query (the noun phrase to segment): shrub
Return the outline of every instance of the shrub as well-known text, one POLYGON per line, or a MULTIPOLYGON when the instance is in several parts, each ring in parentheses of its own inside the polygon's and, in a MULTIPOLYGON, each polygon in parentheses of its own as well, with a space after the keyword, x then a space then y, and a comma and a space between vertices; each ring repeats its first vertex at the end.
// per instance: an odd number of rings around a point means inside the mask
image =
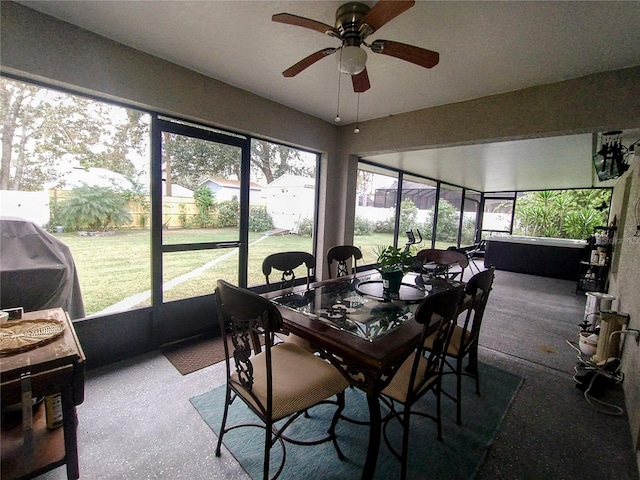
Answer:
POLYGON ((377 233, 393 233, 395 225, 395 220, 393 216, 381 221, 377 221, 374 226, 374 231, 377 233))
POLYGON ((368 219, 358 216, 356 216, 354 224, 354 236, 360 236, 371 235, 374 230, 374 222, 368 219))
POLYGON ((218 206, 218 226, 221 228, 230 227, 234 227, 238 226, 239 212, 239 204, 235 198, 228 201, 220 202, 218 206))
POLYGON ((253 232, 263 232, 268 231, 274 228, 273 220, 269 213, 267 212, 266 207, 261 207, 256 206, 250 207, 249 224, 249 230, 253 232))
POLYGON ((607 189, 584 189, 582 190, 545 191, 528 192, 517 200, 515 211, 515 224, 514 233, 527 235, 566 238, 586 238, 592 233, 595 226, 607 224, 607 212, 595 210, 602 204, 610 202, 611 191, 607 189))
POLYGON ((405 232, 411 229, 416 228, 417 222, 418 209, 415 205, 412 200, 402 200, 400 207, 400 219, 399 232, 405 232))
POLYGON ((87 185, 72 189, 68 199, 60 204, 60 217, 65 228, 70 231, 79 230, 104 231, 110 228, 117 228, 131 222, 131 217, 126 209, 124 195, 105 187, 91 187, 87 185))
POLYGON ((209 226, 212 226, 213 222, 210 215, 211 209, 215 204, 215 202, 213 194, 209 188, 203 185, 194 191, 194 202, 198 209, 198 214, 193 217, 192 221, 198 224, 202 228, 209 226))
POLYGON ((298 224, 298 233, 300 236, 311 237, 313 234, 313 223, 312 219, 308 218, 303 218, 298 224))
POLYGON ((437 235, 437 240, 454 243, 457 242, 460 213, 451 203, 446 200, 440 200, 438 206, 437 235))
POLYGON ((64 220, 61 213, 61 205, 55 196, 54 198, 51 199, 49 208, 50 212, 50 217, 49 221, 44 226, 45 229, 51 233, 56 232, 56 227, 60 225, 64 225, 64 220))

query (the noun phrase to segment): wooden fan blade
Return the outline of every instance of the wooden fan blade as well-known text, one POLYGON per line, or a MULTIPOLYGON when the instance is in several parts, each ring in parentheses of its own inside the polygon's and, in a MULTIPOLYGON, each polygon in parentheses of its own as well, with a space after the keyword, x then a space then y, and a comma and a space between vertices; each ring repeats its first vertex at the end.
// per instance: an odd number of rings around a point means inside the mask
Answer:
POLYGON ((359 93, 365 92, 370 88, 370 84, 366 67, 361 73, 352 76, 352 81, 354 92, 359 93))
POLYGON ((334 48, 327 48, 314 53, 303 59, 283 72, 283 76, 288 77, 292 77, 303 71, 303 70, 325 57, 334 53, 338 49, 334 48))
MULTIPOLYGON (((415 4, 415 0, 403 1, 389 1, 382 0, 377 2, 365 16, 360 25, 368 25, 370 29, 366 29, 365 36, 371 34, 396 17, 410 8, 415 4)), ((360 28, 362 32, 362 26, 360 28)))
POLYGON ((272 21, 307 28, 338 38, 340 38, 339 32, 333 27, 324 23, 298 16, 286 13, 281 13, 272 15, 272 21))
POLYGON ((376 53, 392 56, 415 64, 427 68, 431 68, 438 64, 439 60, 439 53, 418 47, 397 42, 386 40, 375 40, 371 45, 371 50, 376 53))

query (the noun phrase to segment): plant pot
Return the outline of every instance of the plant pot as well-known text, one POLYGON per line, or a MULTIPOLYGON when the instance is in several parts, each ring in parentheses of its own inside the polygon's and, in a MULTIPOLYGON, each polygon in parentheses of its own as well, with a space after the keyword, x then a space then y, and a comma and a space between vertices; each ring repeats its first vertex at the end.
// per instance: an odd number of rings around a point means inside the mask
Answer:
POLYGON ((383 296, 393 298, 398 298, 401 282, 404 275, 402 270, 395 270, 397 271, 385 272, 381 272, 383 284, 383 296))

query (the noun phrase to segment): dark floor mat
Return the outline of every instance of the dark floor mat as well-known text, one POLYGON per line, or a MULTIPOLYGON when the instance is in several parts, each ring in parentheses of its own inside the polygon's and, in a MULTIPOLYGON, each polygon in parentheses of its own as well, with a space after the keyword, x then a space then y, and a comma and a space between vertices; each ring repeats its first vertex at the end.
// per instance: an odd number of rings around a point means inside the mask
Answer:
POLYGON ((222 337, 200 337, 195 339, 191 339, 183 342, 162 348, 161 351, 166 357, 182 375, 185 375, 217 363, 225 359, 225 352, 222 337))

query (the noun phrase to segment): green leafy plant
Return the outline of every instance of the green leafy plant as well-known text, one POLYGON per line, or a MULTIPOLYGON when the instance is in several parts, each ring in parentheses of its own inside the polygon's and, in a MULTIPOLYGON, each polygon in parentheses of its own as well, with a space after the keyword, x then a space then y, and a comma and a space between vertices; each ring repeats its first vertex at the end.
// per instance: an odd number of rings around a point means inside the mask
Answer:
POLYGON ((194 217, 193 221, 198 223, 201 228, 204 228, 212 224, 212 220, 210 214, 212 209, 215 205, 214 195, 209 188, 203 185, 194 191, 194 202, 198 209, 198 214, 194 217))
POLYGON ((249 224, 249 230, 253 232, 263 232, 271 230, 274 226, 272 217, 267 211, 266 207, 260 206, 250 207, 249 224))
POLYGON ((298 235, 306 237, 311 237, 313 234, 313 219, 306 217, 298 223, 298 235))
POLYGON ((374 222, 364 217, 356 216, 354 226, 354 236, 365 236, 372 235, 374 231, 374 222))
POLYGON ((611 200, 611 191, 607 189, 584 189, 580 190, 544 191, 528 192, 517 200, 515 211, 515 218, 514 233, 535 236, 541 236, 559 238, 586 238, 593 232, 593 228, 598 225, 606 225, 608 212, 595 209, 603 203, 608 204, 611 200))
POLYGON ((118 228, 131 222, 131 217, 126 208, 124 195, 105 187, 98 187, 82 186, 72 190, 68 199, 60 204, 60 213, 66 230, 79 230, 84 229, 92 231, 103 231, 113 228, 118 228))
POLYGON ((411 270, 413 265, 413 257, 409 251, 405 251, 402 249, 391 246, 383 247, 385 246, 379 246, 375 249, 375 253, 377 256, 377 262, 380 266, 379 270, 383 273, 391 272, 400 270, 405 273, 411 270))
POLYGON ((220 228, 231 227, 237 227, 239 219, 240 214, 239 213, 240 209, 238 200, 235 198, 227 201, 220 202, 218 206, 218 225, 220 228))

